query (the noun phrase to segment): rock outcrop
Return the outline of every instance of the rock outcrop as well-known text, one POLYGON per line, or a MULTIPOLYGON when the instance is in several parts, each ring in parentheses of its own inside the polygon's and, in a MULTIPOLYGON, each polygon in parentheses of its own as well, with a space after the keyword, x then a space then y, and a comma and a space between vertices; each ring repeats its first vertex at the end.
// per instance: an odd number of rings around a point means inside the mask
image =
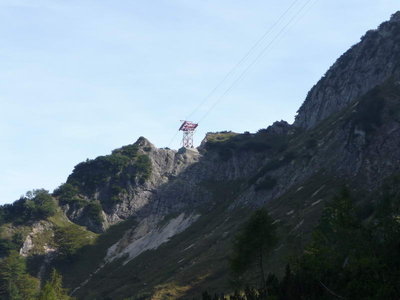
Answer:
POLYGON ((311 89, 302 105, 298 111, 294 125, 303 128, 312 128, 328 117, 344 108, 352 102, 355 98, 359 97, 376 86, 384 82, 391 77, 395 79, 400 79, 400 12, 396 12, 389 21, 380 25, 378 29, 369 31, 362 37, 360 42, 354 46, 340 57, 315 86, 311 89))

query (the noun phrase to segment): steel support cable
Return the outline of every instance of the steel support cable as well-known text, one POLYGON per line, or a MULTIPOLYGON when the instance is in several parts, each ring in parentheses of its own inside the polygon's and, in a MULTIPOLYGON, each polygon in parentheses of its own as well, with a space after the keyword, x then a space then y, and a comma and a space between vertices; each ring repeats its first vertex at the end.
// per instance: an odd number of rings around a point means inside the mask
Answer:
POLYGON ((275 36, 271 41, 270 43, 266 45, 262 51, 259 54, 243 71, 239 76, 225 91, 214 103, 199 120, 198 123, 202 122, 209 114, 222 100, 243 78, 252 66, 257 62, 258 62, 261 57, 267 53, 267 50, 270 50, 275 41, 277 41, 282 35, 285 31, 295 20, 301 13, 304 9, 312 0, 308 0, 297 12, 286 24, 275 36))
POLYGON ((293 25, 296 25, 309 11, 318 1, 319 0, 311 0, 311 4, 306 8, 297 20, 294 21, 293 25))
POLYGON ((178 129, 172 138, 167 146, 169 149, 176 138, 179 132, 179 131, 178 129))
MULTIPOLYGON (((293 22, 297 17, 312 0, 306 2, 278 33, 274 38, 262 51, 253 61, 250 65, 248 65, 238 78, 233 82, 230 86, 217 100, 203 116, 198 123, 204 120, 208 115, 222 100, 240 81, 251 67, 261 58, 272 45, 282 34, 293 22)), ((265 34, 260 38, 246 54, 231 70, 224 78, 213 90, 202 102, 189 116, 193 115, 208 99, 226 80, 235 69, 240 66, 261 42, 276 26, 286 15, 290 10, 299 0, 292 1, 292 3, 265 34)), ((168 145, 169 148, 176 138, 179 132, 179 129, 173 137, 168 145)), ((305 13, 295 22, 297 23, 306 13, 305 13)), ((318 1, 316 0, 309 8, 318 1)))
POLYGON ((247 52, 230 70, 223 78, 211 91, 195 108, 186 118, 186 121, 199 110, 211 97, 226 81, 246 60, 264 40, 286 16, 299 0, 294 0, 289 6, 278 18, 263 34, 253 45, 247 52))

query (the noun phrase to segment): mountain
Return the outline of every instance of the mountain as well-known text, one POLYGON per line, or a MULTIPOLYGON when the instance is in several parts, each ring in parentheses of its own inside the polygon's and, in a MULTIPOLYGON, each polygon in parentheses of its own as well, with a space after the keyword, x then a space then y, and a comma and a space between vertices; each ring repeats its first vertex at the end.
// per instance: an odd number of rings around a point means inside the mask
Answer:
POLYGON ((309 92, 303 104, 298 111, 294 125, 304 128, 313 128, 323 120, 335 113, 341 111, 357 98, 362 96, 376 86, 382 84, 390 77, 398 78, 400 73, 399 64, 400 53, 399 44, 399 31, 400 13, 396 12, 392 17, 389 22, 385 22, 378 27, 378 29, 369 31, 361 38, 361 42, 355 45, 340 57, 313 88, 309 92))
POLYGON ((53 266, 63 274, 65 284, 77 299, 167 299, 199 297, 203 291, 230 291, 228 259, 234 236, 255 209, 266 206, 278 227, 279 242, 267 263, 268 270, 282 276, 290 256, 303 251, 327 204, 344 185, 356 196, 355 205, 366 220, 374 215, 374 204, 388 181, 399 173, 400 153, 399 149, 400 139, 400 11, 377 29, 367 32, 361 41, 340 57, 308 94, 297 115, 293 125, 280 121, 255 133, 238 134, 231 132, 208 133, 198 149, 158 149, 142 136, 133 144, 116 149, 110 154, 78 164, 65 182, 51 194, 41 190, 29 194, 11 205, 1 207, 0 253, 5 257, 14 249, 27 259, 30 273, 44 280, 53 266))

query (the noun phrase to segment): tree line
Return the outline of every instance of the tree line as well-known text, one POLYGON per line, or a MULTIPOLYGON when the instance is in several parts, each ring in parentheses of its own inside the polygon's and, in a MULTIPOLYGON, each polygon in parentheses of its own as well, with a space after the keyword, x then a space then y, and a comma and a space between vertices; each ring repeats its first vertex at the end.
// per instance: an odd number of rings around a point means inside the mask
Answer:
POLYGON ((0 299, 9 300, 74 300, 68 294, 68 290, 63 288, 62 283, 62 277, 54 268, 49 279, 41 288, 39 279, 32 276, 27 272, 26 264, 26 260, 15 251, 12 251, 8 256, 0 260, 0 299))
POLYGON ((239 280, 245 276, 259 278, 259 284, 253 287, 249 286, 228 294, 209 294, 206 290, 202 295, 202 300, 295 300, 302 299, 313 300, 336 299, 399 299, 400 291, 400 193, 394 188, 385 191, 375 207, 366 214, 355 207, 353 198, 346 188, 327 205, 317 226, 313 232, 311 241, 300 255, 292 258, 286 268, 284 275, 279 277, 271 273, 267 275, 264 263, 269 253, 276 245, 278 240, 274 221, 269 215, 266 209, 257 210, 249 219, 234 239, 230 261, 230 266, 233 276, 239 280))

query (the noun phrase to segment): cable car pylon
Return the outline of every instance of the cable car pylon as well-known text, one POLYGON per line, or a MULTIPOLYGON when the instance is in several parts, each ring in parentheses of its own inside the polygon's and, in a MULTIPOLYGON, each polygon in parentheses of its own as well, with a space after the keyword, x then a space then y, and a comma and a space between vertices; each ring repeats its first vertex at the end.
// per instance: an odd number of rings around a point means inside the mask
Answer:
POLYGON ((198 126, 198 123, 193 123, 195 122, 185 120, 181 120, 182 123, 179 129, 179 131, 182 131, 183 133, 182 144, 183 147, 188 148, 194 148, 193 138, 194 134, 195 131, 198 126))

